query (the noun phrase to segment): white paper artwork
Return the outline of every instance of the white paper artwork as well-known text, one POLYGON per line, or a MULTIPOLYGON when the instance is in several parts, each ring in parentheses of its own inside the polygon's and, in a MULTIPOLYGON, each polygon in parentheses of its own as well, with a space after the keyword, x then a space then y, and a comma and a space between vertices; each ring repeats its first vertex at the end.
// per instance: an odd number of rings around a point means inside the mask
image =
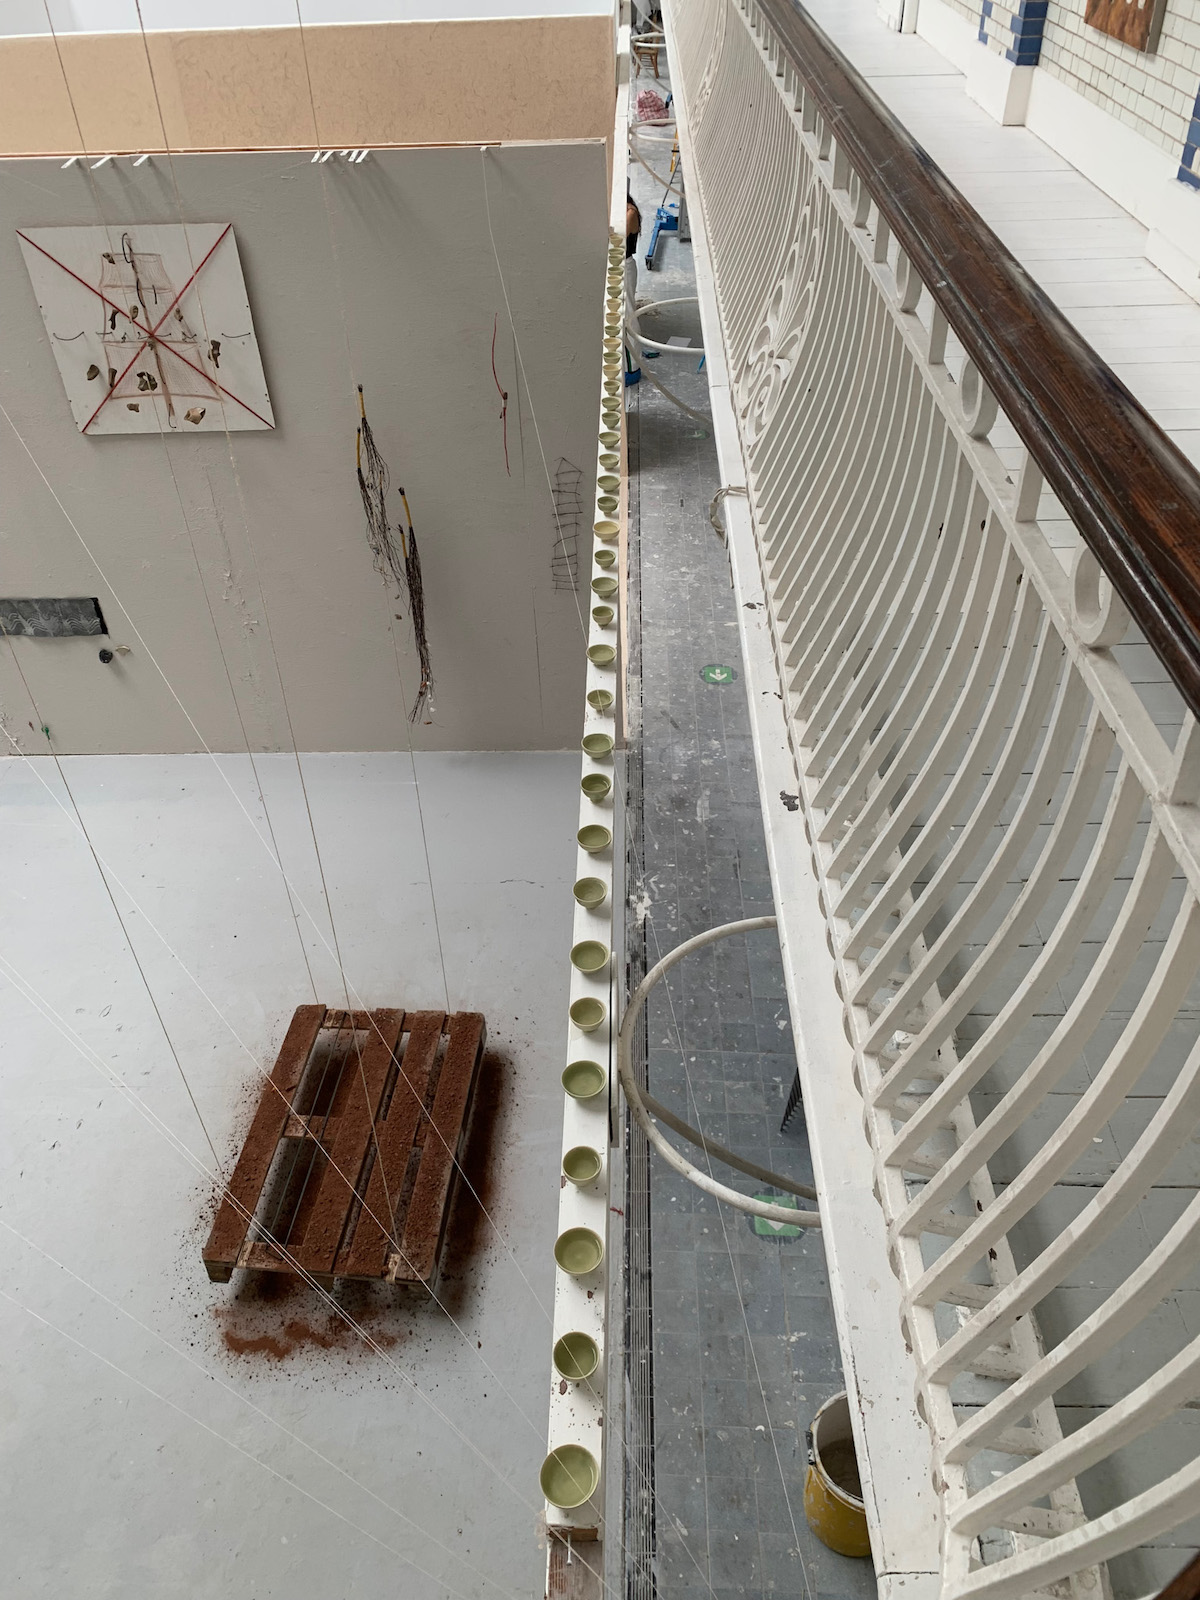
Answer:
POLYGON ((92 226, 17 229, 18 237, 75 420, 83 434, 111 434, 272 429, 274 424, 232 224, 179 224, 118 227, 92 226))

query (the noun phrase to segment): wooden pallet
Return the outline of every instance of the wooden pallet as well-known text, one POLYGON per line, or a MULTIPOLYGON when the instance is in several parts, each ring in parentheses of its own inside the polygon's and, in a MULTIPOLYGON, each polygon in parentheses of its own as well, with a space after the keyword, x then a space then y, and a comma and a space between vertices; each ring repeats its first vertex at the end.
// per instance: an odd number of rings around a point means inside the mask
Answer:
POLYGON ((312 1276, 323 1282, 344 1278, 430 1285, 436 1277, 456 1167, 462 1151, 486 1035, 484 1019, 477 1013, 405 1012, 389 1009, 349 1013, 311 1004, 296 1009, 202 1254, 210 1280, 227 1282, 235 1267, 312 1276))

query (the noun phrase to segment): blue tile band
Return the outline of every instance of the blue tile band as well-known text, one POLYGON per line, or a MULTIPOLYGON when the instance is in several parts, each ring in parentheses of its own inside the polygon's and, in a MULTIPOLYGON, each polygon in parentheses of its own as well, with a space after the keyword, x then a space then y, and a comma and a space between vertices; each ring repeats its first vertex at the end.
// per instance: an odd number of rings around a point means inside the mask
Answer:
POLYGON ((1178 180, 1195 189, 1200 189, 1200 174, 1193 170, 1197 151, 1200 147, 1200 90, 1196 96, 1183 150, 1179 169, 1177 174, 1178 180))
POLYGON ((1006 59, 1020 66, 1036 66, 1039 61, 1049 0, 1018 0, 1018 7, 1011 19, 1012 44, 1005 51, 1006 59))

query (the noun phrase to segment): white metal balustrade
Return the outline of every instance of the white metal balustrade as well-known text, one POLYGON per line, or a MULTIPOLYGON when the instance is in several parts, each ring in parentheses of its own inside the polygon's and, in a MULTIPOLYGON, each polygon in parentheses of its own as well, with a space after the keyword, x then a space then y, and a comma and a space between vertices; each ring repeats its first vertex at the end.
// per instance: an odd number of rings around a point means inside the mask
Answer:
MULTIPOLYGON (((944 1597, 1135 1594, 1177 1568, 1200 1541, 1200 1417, 1199 1199, 1196 1136, 1200 1113, 1200 735, 1172 685, 1144 698, 1125 665, 1151 653, 936 303, 904 252, 823 107, 756 0, 666 0, 689 190, 716 297, 782 710, 824 922, 828 964, 794 981, 837 988, 892 1272, 941 1516, 939 1590, 944 1597)), ((861 1326, 847 1365, 869 1364, 877 1329, 861 1326)), ((827 1230, 837 1231, 838 1208, 821 1196, 827 1230)))

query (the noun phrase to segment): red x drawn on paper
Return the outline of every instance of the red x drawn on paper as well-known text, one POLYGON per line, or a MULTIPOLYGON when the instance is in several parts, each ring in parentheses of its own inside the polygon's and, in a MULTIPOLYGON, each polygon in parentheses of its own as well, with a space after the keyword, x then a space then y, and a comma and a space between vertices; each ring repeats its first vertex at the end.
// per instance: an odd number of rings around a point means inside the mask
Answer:
POLYGON ((174 297, 160 318, 148 332, 135 322, 125 309, 107 298, 97 286, 90 284, 34 240, 17 229, 18 237, 38 251, 99 299, 112 311, 138 330, 142 338, 129 362, 112 383, 105 397, 83 426, 81 432, 86 433, 144 351, 151 346, 160 351, 167 351, 204 380, 269 428, 275 426, 202 369, 189 360, 170 342, 154 339, 157 334, 231 230, 233 224, 228 224, 194 270, 183 287, 174 297))

